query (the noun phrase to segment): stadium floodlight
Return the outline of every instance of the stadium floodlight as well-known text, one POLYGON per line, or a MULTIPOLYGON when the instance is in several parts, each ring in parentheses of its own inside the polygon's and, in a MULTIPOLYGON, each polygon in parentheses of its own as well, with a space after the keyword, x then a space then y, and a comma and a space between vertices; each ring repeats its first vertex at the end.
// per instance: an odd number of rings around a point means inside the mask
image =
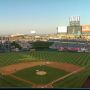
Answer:
POLYGON ((32 29, 31 34, 35 34, 37 32, 33 30, 32 29))

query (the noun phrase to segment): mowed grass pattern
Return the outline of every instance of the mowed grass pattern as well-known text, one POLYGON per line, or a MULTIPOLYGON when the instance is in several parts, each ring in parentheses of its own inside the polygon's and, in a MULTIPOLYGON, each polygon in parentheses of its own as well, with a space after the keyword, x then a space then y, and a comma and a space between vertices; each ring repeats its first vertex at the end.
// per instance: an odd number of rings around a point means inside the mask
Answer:
MULTIPOLYGON (((66 52, 50 51, 36 51, 34 52, 24 52, 12 53, 14 52, 10 53, 0 53, 0 67, 1 67, 12 64, 26 61, 36 61, 41 60, 46 61, 44 60, 49 61, 54 61, 61 62, 65 62, 77 65, 83 67, 85 67, 85 70, 84 71, 77 74, 75 74, 65 79, 54 84, 55 87, 67 87, 71 88, 69 87, 73 88, 82 87, 82 86, 84 82, 87 78, 89 75, 90 77, 90 53, 80 53, 72 52, 74 53, 70 52, 66 52)), ((4 82, 2 83, 0 80, 0 82, 3 85, 0 85, 0 86, 4 86, 4 82)), ((13 83, 16 87, 17 83, 14 83, 14 82, 13 83)), ((20 85, 23 86, 23 84, 20 85)), ((6 84, 6 81, 5 82, 6 84)))
POLYGON ((67 72, 66 71, 54 68, 43 65, 42 66, 38 65, 40 66, 37 66, 30 68, 19 71, 15 74, 14 75, 18 77, 22 78, 29 81, 29 80, 34 83, 37 84, 46 84, 52 82, 52 81, 57 79, 69 73, 67 72), (42 75, 37 75, 36 72, 36 70, 43 71, 44 71, 48 74, 44 75, 43 75, 41 76, 42 75))
MULTIPOLYGON (((8 53, 0 53, 0 67, 9 65, 22 62, 30 60, 35 60, 37 58, 34 58, 30 55, 28 55, 28 52, 12 52, 8 53)), ((29 54, 30 54, 30 53, 29 52, 29 54)))
POLYGON ((9 76, 6 76, 0 75, 0 87, 31 87, 31 85, 21 81, 15 79, 9 76))

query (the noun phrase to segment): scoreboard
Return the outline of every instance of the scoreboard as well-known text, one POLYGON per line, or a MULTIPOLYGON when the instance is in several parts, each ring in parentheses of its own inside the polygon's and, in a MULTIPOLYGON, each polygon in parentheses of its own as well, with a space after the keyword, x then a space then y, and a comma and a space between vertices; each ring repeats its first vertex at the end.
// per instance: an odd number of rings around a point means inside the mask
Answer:
POLYGON ((69 19, 70 26, 80 26, 80 16, 71 16, 69 19))

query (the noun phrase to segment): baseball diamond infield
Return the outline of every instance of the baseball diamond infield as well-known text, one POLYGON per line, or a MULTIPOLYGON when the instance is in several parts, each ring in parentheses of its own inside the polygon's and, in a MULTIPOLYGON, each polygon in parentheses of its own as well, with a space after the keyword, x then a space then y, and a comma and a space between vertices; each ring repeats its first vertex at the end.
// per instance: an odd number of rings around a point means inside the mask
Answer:
MULTIPOLYGON (((3 75, 8 75, 16 79, 24 82, 32 85, 32 88, 53 88, 53 84, 57 82, 58 81, 62 80, 72 75, 73 74, 77 73, 83 70, 84 68, 85 67, 80 67, 72 64, 66 63, 56 62, 42 61, 38 61, 36 62, 27 62, 15 64, 10 65, 3 67, 0 68, 0 73, 3 75), (69 72, 63 76, 56 79, 46 84, 37 84, 32 82, 32 81, 24 79, 15 75, 14 74, 22 70, 24 70, 28 68, 31 68, 36 66, 40 66, 41 65, 45 65, 43 66, 51 67, 56 69, 63 70, 67 72, 69 72)), ((36 71, 37 73, 35 74, 42 75, 40 76, 45 75, 49 72, 42 71, 38 72, 40 71, 36 71)))

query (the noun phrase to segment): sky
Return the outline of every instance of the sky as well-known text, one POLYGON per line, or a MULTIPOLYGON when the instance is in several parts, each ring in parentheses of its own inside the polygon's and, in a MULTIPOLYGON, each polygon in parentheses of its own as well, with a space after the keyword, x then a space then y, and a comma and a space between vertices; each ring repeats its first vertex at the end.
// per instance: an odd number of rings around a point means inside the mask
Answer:
POLYGON ((80 16, 81 23, 80 21, 80 23, 84 25, 85 24, 90 24, 90 0, 0 0, 0 35, 14 34, 18 33, 23 34, 31 34, 29 33, 33 30, 35 30, 37 34, 58 33, 57 32, 57 26, 68 26, 69 24, 69 17, 72 16, 80 16))

